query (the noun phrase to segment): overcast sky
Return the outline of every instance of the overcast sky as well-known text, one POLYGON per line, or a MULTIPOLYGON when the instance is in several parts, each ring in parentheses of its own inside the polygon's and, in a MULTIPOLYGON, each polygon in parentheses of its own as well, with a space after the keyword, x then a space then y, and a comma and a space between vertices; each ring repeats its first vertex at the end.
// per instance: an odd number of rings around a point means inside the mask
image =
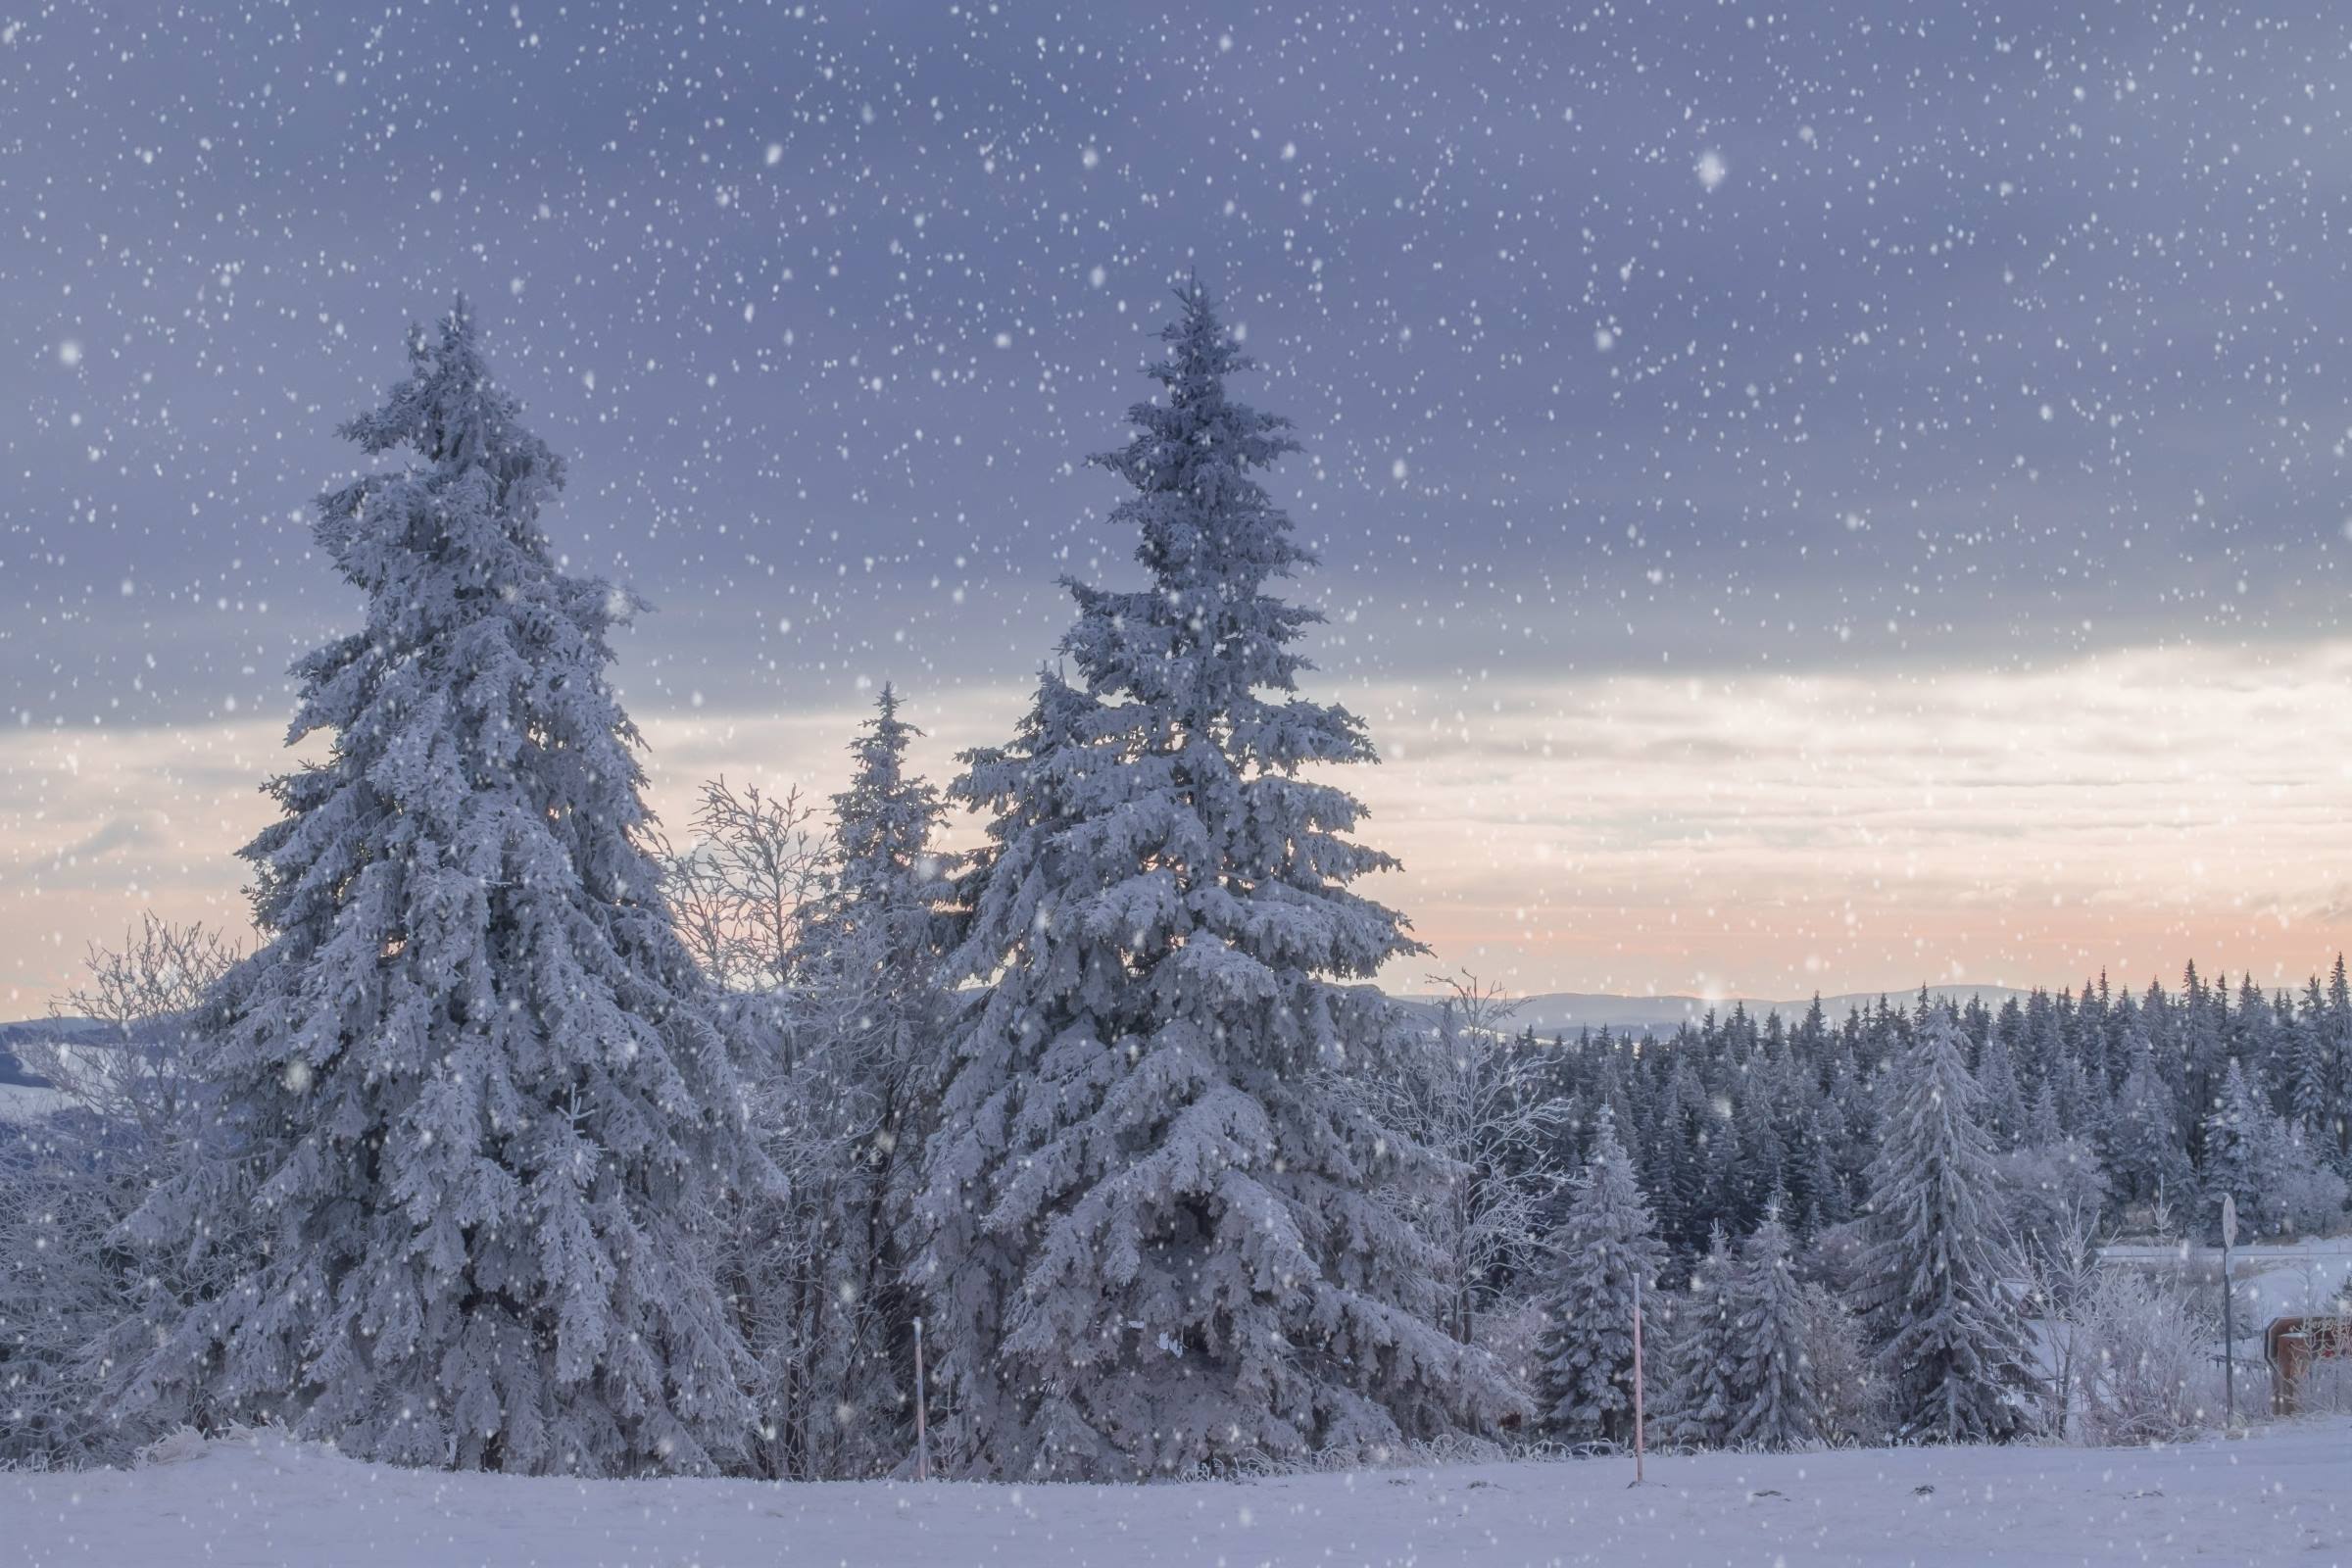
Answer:
POLYGON ((2352 933, 2348 588, 2352 16, 2336 5, 1722 4, 1363 7, 410 3, 389 10, 78 6, 0 25, 0 1011, 34 1011, 81 950, 146 905, 241 924, 237 861, 290 708, 285 664, 356 612, 307 537, 308 501, 357 460, 332 431, 399 374, 405 325, 470 294, 496 366, 572 473, 550 527, 574 567, 627 580, 661 608, 625 637, 616 678, 655 744, 656 802, 670 814, 704 772, 835 785, 850 725, 882 678, 909 692, 943 777, 955 746, 1003 738, 1070 612, 1054 575, 1126 576, 1132 542, 1103 531, 1116 482, 1081 460, 1116 442, 1173 274, 1197 266, 1263 364, 1245 395, 1298 420, 1306 447, 1275 484, 1323 564, 1294 586, 1330 612, 1313 690, 1367 714, 1390 761, 1357 784, 1408 869, 1382 887, 1438 952, 1524 989, 1804 992, 1967 980, 2066 983, 2105 965, 2139 983, 2185 961, 2297 980, 2352 933))

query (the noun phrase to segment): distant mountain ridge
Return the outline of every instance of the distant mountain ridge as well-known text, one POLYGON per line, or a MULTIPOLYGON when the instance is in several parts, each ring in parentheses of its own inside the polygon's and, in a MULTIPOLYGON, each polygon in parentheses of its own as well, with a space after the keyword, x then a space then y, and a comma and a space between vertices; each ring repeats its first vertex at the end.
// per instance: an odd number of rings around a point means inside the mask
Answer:
POLYGON ((34 1019, 0 1023, 0 1084, 22 1087, 45 1087, 47 1081, 25 1068, 13 1048, 20 1045, 74 1038, 99 1032, 104 1027, 92 1019, 70 1017, 34 1019))
MULTIPOLYGON (((1698 1024, 1710 1011, 1726 1017, 1739 1005, 1759 1022, 1775 1011, 1791 1025, 1805 1014, 1814 999, 1706 998, 1691 996, 1634 997, 1605 994, 1552 993, 1519 998, 1509 1025, 1514 1031, 1532 1026, 1539 1035, 1573 1034, 1583 1029, 1644 1030, 1668 1032, 1684 1022, 1698 1024)), ((1893 1005, 1907 1010, 1917 1001, 1919 987, 1906 989, 1823 995, 1820 999, 1826 1016, 1835 1025, 1855 1009, 1874 1010, 1883 995, 1893 1005)), ((2024 988, 1990 985, 1928 986, 1930 999, 1963 1004, 1973 996, 1994 1009, 2009 998, 2025 999, 2030 993, 2024 988)), ((1434 1013, 1445 998, 1425 993, 1399 995, 1394 1000, 1434 1013)))

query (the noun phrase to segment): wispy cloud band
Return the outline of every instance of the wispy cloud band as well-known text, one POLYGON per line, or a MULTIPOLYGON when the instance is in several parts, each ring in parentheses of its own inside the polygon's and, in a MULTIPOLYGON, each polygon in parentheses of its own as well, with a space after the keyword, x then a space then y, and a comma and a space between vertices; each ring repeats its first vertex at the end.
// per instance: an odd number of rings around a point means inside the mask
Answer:
MULTIPOLYGON (((2104 966, 2136 983, 2193 957, 2284 984, 2321 962, 2352 934, 2352 860, 2343 853, 2352 748, 2352 639, 2236 647, 2143 648, 1999 671, 1895 667, 1832 675, 1598 675, 1542 683, 1388 684, 1335 692, 1368 719, 1388 760, 1349 779, 1373 811, 1366 833, 1406 862, 1378 892, 1409 913, 1441 965, 1467 964, 1522 990, 1713 991, 1786 995, 1953 980, 2065 983, 2104 966)), ((285 761, 273 721, 149 729, 0 732, 0 998, 32 1006, 69 976, 86 941, 114 935, 143 903, 177 915, 242 922, 236 848, 269 814, 256 783, 285 761)), ((858 705, 776 713, 680 710, 644 714, 655 805, 670 823, 684 823, 696 781, 717 773, 826 794, 839 786, 858 705)), ((944 778, 957 750, 1006 735, 1026 694, 1006 688, 909 698, 928 735, 916 761, 944 778)))

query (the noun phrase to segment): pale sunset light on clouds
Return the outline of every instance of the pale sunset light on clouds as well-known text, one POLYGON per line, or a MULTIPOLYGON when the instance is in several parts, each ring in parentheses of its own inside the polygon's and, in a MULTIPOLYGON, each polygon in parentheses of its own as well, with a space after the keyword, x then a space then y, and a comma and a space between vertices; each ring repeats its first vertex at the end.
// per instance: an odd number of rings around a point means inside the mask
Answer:
MULTIPOLYGON (((2290 986, 2352 934, 2352 866, 2325 854, 2352 784, 2352 640, 2255 650, 2123 650, 2026 672, 1888 670, 1879 675, 1608 675, 1545 686, 1490 683, 1471 690, 1324 683, 1373 725, 1386 760, 1349 778, 1372 813, 1365 833, 1405 862, 1379 892, 1408 912, 1433 955, 1390 977, 1416 990, 1431 971, 1466 967, 1520 990, 1772 997, 1934 984, 2074 985, 2105 969, 2120 982, 2173 981, 2184 959, 2290 986)), ((0 738, 0 923, 12 960, 0 983, 21 1011, 71 976, 83 949, 143 904, 181 917, 239 924, 241 865, 223 854, 270 820, 255 780, 287 762, 271 720, 0 738)), ((825 795, 839 788, 858 707, 765 714, 687 708, 647 722, 653 802, 669 824, 686 822, 696 782, 710 775, 825 795)), ((1001 739, 1024 695, 1009 686, 909 704, 928 735, 915 760, 938 778, 953 775, 956 750, 1001 739)))

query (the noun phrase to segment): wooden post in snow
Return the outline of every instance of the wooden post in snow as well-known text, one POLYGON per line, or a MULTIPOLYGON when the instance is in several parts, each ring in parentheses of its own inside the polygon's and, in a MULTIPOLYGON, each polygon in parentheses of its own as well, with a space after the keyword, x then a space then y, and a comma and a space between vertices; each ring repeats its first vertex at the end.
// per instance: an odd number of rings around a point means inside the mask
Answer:
POLYGON ((918 1316, 913 1319, 916 1395, 915 1420, 917 1443, 917 1481, 928 1481, 927 1420, 923 1330, 922 1319, 918 1316))
POLYGON ((1642 1279, 1638 1269, 1634 1277, 1633 1315, 1633 1334, 1636 1477, 1635 1485, 1642 1484, 1643 1477, 1644 1432, 1642 1279))

